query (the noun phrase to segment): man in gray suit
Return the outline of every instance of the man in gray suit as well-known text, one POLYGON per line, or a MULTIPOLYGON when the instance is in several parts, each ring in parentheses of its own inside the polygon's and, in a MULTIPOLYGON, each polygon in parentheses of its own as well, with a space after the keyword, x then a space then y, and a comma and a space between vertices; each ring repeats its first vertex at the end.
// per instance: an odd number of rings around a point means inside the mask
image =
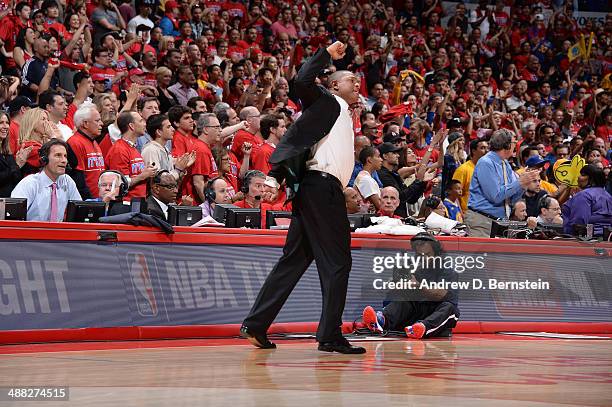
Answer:
POLYGON ((295 286, 314 259, 320 276, 323 301, 323 309, 317 333, 320 351, 353 354, 365 353, 365 348, 352 346, 342 335, 341 328, 349 275, 352 263, 350 248, 350 230, 343 193, 352 173, 354 162, 353 146, 354 138, 352 114, 349 108, 358 102, 360 81, 351 71, 337 71, 328 78, 329 90, 315 83, 317 74, 334 60, 342 59, 347 46, 339 41, 324 49, 319 49, 312 58, 302 66, 293 85, 302 105, 302 115, 288 130, 270 158, 272 169, 269 175, 274 176, 280 182, 286 181, 288 198, 294 198, 292 218, 282 256, 267 278, 249 314, 244 321, 240 334, 259 348, 275 348, 274 344, 267 339, 266 332, 295 286))

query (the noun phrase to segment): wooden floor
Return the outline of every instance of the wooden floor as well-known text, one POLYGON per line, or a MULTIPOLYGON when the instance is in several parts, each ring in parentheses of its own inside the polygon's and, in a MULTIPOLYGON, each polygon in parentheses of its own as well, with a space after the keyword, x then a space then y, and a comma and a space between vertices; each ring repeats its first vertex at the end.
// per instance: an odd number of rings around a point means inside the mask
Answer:
POLYGON ((612 406, 612 340, 570 340, 517 338, 498 335, 456 335, 452 340, 411 341, 407 340, 366 342, 366 355, 348 356, 318 352, 313 341, 279 341, 277 350, 257 350, 238 340, 201 340, 12 346, 0 347, 0 386, 70 385, 70 402, 0 402, 0 406, 48 406, 63 405, 86 406, 264 406, 336 406, 340 407, 369 406, 540 406, 549 405, 612 406))

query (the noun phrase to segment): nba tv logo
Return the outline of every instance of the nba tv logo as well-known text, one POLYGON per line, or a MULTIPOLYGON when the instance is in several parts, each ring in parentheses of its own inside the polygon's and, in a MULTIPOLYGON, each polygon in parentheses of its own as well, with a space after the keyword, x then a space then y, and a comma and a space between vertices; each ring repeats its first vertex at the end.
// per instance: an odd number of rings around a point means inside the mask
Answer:
POLYGON ((134 290, 133 290, 138 312, 142 316, 157 316, 158 312, 157 304, 148 263, 144 253, 128 253, 128 264, 129 272, 134 290))

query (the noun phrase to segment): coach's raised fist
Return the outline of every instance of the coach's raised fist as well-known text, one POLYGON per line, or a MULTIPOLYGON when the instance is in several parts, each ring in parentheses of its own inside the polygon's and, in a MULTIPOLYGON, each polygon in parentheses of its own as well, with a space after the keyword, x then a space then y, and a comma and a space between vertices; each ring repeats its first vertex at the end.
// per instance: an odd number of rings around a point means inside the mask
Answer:
POLYGON ((330 54, 333 60, 337 60, 343 58, 345 54, 346 50, 346 45, 339 41, 337 41, 330 45, 327 49, 328 53, 330 54))

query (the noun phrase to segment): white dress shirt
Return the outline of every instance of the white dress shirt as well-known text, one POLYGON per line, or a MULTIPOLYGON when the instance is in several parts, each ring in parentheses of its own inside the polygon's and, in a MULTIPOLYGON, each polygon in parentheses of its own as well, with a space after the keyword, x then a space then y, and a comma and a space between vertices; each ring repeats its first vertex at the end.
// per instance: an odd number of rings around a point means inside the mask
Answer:
POLYGON ((59 176, 56 182, 57 186, 56 192, 57 196, 57 219, 51 220, 51 195, 53 182, 44 171, 28 176, 21 180, 14 189, 11 194, 12 198, 27 198, 27 221, 48 221, 59 222, 63 221, 65 211, 69 200, 82 200, 75 183, 69 175, 63 175, 59 176))
POLYGON ((334 95, 340 106, 340 113, 329 134, 322 139, 313 147, 311 158, 307 163, 308 169, 326 172, 334 176, 340 180, 343 188, 347 186, 352 174, 354 165, 354 139, 353 122, 349 111, 349 107, 348 103, 338 96, 334 95))

